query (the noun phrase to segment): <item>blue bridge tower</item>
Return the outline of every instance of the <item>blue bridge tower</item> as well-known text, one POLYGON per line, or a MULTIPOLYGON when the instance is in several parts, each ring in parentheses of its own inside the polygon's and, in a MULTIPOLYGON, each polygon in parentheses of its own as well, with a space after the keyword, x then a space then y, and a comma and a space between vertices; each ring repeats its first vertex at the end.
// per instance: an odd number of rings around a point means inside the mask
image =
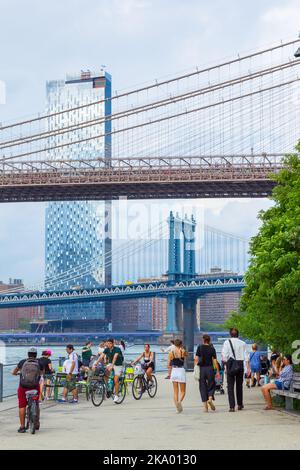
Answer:
MULTIPOLYGON (((168 280, 176 282, 189 280, 195 278, 196 273, 195 262, 195 236, 196 222, 192 215, 190 220, 186 215, 183 220, 176 213, 176 216, 171 212, 168 220, 169 226, 168 280)), ((183 337, 184 343, 189 352, 192 353, 194 349, 194 332, 196 313, 196 308, 197 298, 190 294, 183 294, 179 297, 178 295, 168 295, 168 315, 167 332, 178 332, 177 311, 178 307, 183 307, 183 337)))

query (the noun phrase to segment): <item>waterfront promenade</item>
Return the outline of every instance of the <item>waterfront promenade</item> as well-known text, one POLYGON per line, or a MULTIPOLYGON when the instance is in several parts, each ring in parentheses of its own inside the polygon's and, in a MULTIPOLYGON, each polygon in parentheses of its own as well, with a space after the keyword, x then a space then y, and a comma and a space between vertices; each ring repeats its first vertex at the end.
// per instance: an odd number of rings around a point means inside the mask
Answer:
POLYGON ((171 450, 190 449, 300 449, 300 416, 287 414, 282 411, 263 412, 263 401, 259 389, 245 390, 245 411, 228 414, 227 396, 216 395, 217 411, 203 414, 197 384, 194 380, 192 374, 188 374, 187 394, 183 414, 176 414, 172 401, 172 384, 164 378, 164 374, 158 374, 158 396, 152 400, 145 395, 140 401, 135 401, 130 394, 122 405, 116 407, 111 400, 106 400, 100 408, 96 408, 82 397, 79 405, 65 405, 50 403, 42 405, 41 429, 34 437, 28 433, 21 435, 17 435, 18 421, 16 399, 9 400, 0 405, 0 449, 97 449, 109 450, 118 449, 141 449, 152 450, 167 449, 171 450))

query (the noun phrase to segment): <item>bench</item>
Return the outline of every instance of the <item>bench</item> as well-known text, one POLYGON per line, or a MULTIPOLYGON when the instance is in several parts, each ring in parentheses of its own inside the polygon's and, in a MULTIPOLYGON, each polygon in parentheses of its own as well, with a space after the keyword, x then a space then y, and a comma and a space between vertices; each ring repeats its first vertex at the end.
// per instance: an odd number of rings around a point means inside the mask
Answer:
POLYGON ((294 399, 299 400, 300 400, 300 373, 294 373, 294 375, 289 390, 273 390, 272 392, 277 395, 285 398, 285 406, 286 410, 293 410, 293 403, 294 399))

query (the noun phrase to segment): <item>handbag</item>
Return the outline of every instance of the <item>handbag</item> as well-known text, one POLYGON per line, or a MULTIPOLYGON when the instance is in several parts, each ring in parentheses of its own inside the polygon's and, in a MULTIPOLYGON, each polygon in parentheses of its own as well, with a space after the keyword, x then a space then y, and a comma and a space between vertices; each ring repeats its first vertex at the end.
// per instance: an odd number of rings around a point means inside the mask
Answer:
POLYGON ((200 379, 200 368, 198 364, 197 363, 194 367, 194 373, 193 371, 194 379, 197 381, 201 380, 200 379))
POLYGON ((227 362, 227 373, 232 377, 236 377, 240 372, 241 368, 238 361, 237 362, 236 357, 232 342, 229 339, 229 341, 234 358, 230 358, 227 362))

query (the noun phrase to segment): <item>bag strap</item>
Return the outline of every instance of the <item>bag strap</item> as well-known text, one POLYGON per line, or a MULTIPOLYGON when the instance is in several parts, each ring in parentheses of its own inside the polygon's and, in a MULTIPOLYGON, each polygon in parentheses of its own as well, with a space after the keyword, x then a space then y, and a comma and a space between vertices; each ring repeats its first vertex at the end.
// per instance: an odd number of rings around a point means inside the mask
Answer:
POLYGON ((230 339, 229 341, 233 355, 235 360, 236 360, 236 357, 232 342, 230 339))

